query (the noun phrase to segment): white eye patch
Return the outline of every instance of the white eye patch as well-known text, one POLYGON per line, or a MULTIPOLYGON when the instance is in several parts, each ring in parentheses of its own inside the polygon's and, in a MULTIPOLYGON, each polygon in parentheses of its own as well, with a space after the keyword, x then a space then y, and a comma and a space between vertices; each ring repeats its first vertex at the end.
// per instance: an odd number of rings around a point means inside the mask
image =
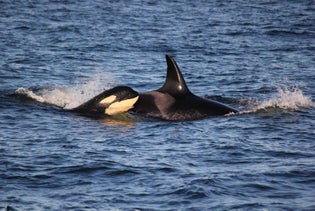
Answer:
POLYGON ((98 103, 102 104, 109 104, 115 101, 117 97, 114 95, 112 95, 110 96, 106 98, 105 98, 98 103))
POLYGON ((116 102, 112 104, 105 110, 105 114, 110 115, 114 115, 120 113, 125 112, 132 108, 133 106, 137 101, 139 97, 138 95, 137 97, 129 99, 116 102))

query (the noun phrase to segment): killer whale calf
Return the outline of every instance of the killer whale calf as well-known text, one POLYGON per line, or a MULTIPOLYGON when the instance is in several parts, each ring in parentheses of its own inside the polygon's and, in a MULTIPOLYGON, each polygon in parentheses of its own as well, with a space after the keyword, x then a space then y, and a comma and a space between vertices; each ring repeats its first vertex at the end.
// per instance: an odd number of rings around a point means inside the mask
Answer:
POLYGON ((118 86, 111 89, 105 91, 96 96, 84 103, 77 107, 70 110, 71 111, 79 113, 88 116, 92 116, 96 117, 103 116, 111 116, 122 113, 126 112, 132 108, 139 98, 139 93, 127 86, 118 86))
POLYGON ((163 120, 176 121, 195 120, 213 116, 226 115, 232 113, 237 113, 240 111, 219 102, 199 97, 192 93, 188 88, 180 70, 175 60, 170 56, 166 54, 167 70, 166 79, 164 85, 159 89, 139 94, 139 98, 131 110, 133 113, 161 119, 163 120))

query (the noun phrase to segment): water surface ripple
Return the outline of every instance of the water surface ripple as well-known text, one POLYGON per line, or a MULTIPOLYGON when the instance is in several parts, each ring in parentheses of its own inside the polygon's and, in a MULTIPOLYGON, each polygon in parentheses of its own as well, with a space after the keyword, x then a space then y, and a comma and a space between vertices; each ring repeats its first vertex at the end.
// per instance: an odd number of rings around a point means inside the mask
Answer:
POLYGON ((109 1, 33 1, 0 1, 0 209, 7 210, 315 210, 315 142, 315 115, 314 106, 315 92, 315 5, 313 0, 291 1, 197 1, 109 1), (121 84, 129 86, 140 92, 159 88, 164 81, 166 66, 164 54, 174 55, 190 89, 198 95, 226 103, 243 111, 238 115, 212 118, 189 122, 168 122, 146 119, 93 119, 76 115, 62 110, 76 106, 105 89, 121 84))

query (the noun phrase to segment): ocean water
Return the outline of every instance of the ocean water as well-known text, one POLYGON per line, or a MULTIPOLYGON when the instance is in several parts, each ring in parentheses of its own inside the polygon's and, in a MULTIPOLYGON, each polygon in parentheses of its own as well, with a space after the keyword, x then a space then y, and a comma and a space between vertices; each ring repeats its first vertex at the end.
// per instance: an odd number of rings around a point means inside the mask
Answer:
POLYGON ((315 0, 288 1, 267 0, 251 1, 240 0, 234 1, 143 1, 139 0, 125 1, 0 1, 0 210, 315 210, 315 0), (221 101, 242 111, 237 115, 209 118, 195 121, 171 122, 148 119, 110 118, 94 119, 64 111, 79 105, 104 90, 119 85, 127 85, 140 92, 157 89, 163 84, 166 72, 165 53, 174 56, 191 91, 200 96, 221 101))

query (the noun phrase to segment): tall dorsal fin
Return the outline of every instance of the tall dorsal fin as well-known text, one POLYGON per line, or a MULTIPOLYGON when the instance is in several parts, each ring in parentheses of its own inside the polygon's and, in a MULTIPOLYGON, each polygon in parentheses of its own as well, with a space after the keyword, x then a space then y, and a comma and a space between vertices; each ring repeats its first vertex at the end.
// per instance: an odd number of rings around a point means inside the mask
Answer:
POLYGON ((190 92, 187 86, 179 68, 172 56, 166 55, 167 69, 167 74, 166 79, 164 84, 158 91, 166 92, 171 94, 172 95, 180 95, 190 93, 190 92))

